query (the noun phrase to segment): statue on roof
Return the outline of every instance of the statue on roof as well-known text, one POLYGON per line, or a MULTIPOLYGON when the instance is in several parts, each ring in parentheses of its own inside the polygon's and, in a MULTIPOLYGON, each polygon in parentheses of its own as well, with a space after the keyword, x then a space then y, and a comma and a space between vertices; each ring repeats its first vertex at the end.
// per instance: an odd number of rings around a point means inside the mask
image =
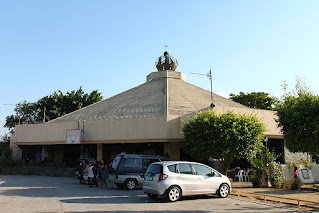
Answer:
MULTIPOLYGON (((178 61, 172 56, 171 57, 168 51, 166 50, 163 55, 158 58, 155 63, 158 71, 175 71, 178 65, 178 61)), ((167 44, 165 47, 167 48, 167 44)))

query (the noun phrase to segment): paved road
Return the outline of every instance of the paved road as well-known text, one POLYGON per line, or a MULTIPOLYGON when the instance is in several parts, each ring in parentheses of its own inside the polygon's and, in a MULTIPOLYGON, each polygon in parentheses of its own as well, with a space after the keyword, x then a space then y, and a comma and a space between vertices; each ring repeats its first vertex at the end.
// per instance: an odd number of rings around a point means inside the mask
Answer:
POLYGON ((138 212, 151 212, 155 213, 162 212, 167 212, 171 213, 180 212, 197 212, 201 213, 208 212, 301 212, 294 208, 279 207, 274 205, 262 203, 245 199, 241 199, 231 196, 225 199, 218 198, 213 196, 187 197, 180 201, 173 203, 169 203, 162 199, 153 200, 148 198, 142 191, 141 188, 131 191, 118 189, 114 186, 109 186, 106 188, 88 188, 87 185, 82 185, 78 183, 77 179, 73 178, 50 177, 38 176, 2 176, 3 181, 0 184, 0 212, 6 213, 15 212, 89 212, 138 212))

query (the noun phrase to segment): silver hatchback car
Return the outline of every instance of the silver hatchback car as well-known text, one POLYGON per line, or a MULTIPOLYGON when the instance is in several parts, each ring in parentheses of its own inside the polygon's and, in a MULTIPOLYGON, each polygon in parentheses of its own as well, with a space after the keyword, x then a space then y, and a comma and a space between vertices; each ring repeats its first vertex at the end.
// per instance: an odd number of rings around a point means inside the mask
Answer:
POLYGON ((220 197, 225 198, 230 194, 231 188, 231 184, 228 178, 212 168, 203 164, 193 162, 179 161, 165 161, 151 164, 148 168, 145 174, 143 186, 143 191, 151 198, 155 198, 163 194, 171 202, 178 201, 183 196, 210 194, 216 194, 220 197))

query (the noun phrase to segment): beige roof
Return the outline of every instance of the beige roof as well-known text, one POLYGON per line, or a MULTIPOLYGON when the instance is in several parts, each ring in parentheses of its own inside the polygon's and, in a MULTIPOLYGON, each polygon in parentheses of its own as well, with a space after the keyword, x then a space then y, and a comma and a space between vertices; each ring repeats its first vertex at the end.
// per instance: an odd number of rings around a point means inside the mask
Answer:
POLYGON ((157 116, 164 116, 164 91, 165 79, 158 79, 153 81, 143 84, 119 94, 86 107, 76 111, 63 116, 49 122, 64 122, 68 121, 89 120, 119 119, 126 118, 150 117, 157 116))
MULTIPOLYGON (((174 116, 179 116, 183 115, 205 108, 209 107, 211 104, 211 92, 181 80, 175 79, 168 79, 168 109, 169 115, 174 116)), ((248 107, 243 105, 213 93, 213 102, 216 106, 223 107, 231 107, 238 108, 251 109, 248 107)))
MULTIPOLYGON (((98 120, 119 119, 128 118, 151 117, 156 117, 167 116, 178 117, 210 106, 211 100, 210 91, 208 91, 188 83, 180 79, 172 78, 157 78, 119 94, 66 115, 49 122, 62 122, 84 120, 98 120)), ((250 109, 250 108, 215 94, 213 95, 214 105, 222 107, 230 107, 250 109)))

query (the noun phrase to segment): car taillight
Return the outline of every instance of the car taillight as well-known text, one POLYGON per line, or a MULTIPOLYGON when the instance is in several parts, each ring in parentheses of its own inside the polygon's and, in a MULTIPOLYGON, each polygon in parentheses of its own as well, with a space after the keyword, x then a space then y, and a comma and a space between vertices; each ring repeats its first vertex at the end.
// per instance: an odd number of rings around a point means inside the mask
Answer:
POLYGON ((161 174, 159 177, 158 181, 161 181, 167 179, 168 175, 166 174, 161 174))

